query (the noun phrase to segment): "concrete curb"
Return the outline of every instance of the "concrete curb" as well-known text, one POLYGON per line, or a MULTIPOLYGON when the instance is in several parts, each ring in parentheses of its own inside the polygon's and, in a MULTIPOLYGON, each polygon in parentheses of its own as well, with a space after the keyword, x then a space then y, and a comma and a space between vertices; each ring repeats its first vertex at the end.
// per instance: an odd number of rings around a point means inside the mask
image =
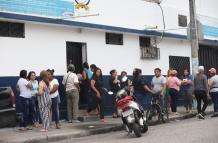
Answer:
POLYGON ((93 129, 88 131, 82 131, 78 133, 60 133, 52 135, 46 135, 42 137, 39 137, 26 140, 24 139, 13 141, 0 141, 2 143, 46 143, 55 141, 59 141, 72 138, 77 138, 93 135, 106 133, 114 131, 119 131, 123 129, 123 125, 118 124, 110 127, 105 127, 97 129, 93 129))
MULTIPOLYGON (((110 127, 104 127, 102 128, 82 131, 78 133, 67 133, 69 134, 64 133, 60 133, 52 135, 47 135, 42 137, 30 139, 28 140, 19 141, 15 141, 7 142, 7 141, 4 143, 46 143, 54 141, 59 141, 72 138, 77 138, 89 136, 98 134, 102 134, 114 131, 120 131, 124 129, 124 126, 120 124, 117 124, 110 127)), ((192 113, 194 114, 181 115, 183 116, 176 117, 172 117, 168 120, 172 121, 179 120, 183 120, 195 117, 198 114, 196 113, 192 113)), ((212 112, 207 112, 207 115, 210 115, 214 112, 210 111, 212 112)), ((153 124, 156 125, 158 124, 153 124)))
MULTIPOLYGON (((193 113, 191 114, 187 114, 182 116, 176 117, 174 117, 170 118, 170 121, 179 120, 183 120, 196 117, 197 113, 193 113)), ((209 111, 211 112, 207 112, 206 115, 212 115, 213 113, 213 111, 209 111)))

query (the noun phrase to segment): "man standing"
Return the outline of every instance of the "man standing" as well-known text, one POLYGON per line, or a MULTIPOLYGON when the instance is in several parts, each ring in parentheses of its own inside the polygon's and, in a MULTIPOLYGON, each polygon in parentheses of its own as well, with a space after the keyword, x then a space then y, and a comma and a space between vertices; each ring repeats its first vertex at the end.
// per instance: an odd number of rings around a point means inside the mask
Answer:
POLYGON ((149 104, 151 103, 149 101, 148 103, 147 93, 152 93, 152 91, 149 87, 149 85, 145 79, 143 78, 142 74, 142 70, 138 68, 135 68, 133 72, 133 80, 132 84, 134 89, 134 94, 136 98, 138 103, 144 108, 148 108, 149 104))
POLYGON ((155 68, 154 71, 155 76, 152 78, 152 83, 151 81, 152 89, 153 93, 159 95, 160 95, 160 100, 162 110, 163 109, 165 104, 164 100, 166 85, 166 78, 162 75, 161 74, 161 69, 159 68, 155 68))
POLYGON ((68 73, 65 75, 64 75, 62 83, 65 87, 67 102, 67 108, 68 122, 70 123, 74 122, 76 123, 81 122, 77 119, 78 117, 78 112, 79 96, 79 89, 80 91, 79 85, 79 81, 77 75, 73 72, 75 72, 75 66, 72 64, 71 63, 68 67, 68 73), (72 113, 72 109, 73 107, 73 111, 72 113), (73 118, 72 116, 73 113, 73 118))

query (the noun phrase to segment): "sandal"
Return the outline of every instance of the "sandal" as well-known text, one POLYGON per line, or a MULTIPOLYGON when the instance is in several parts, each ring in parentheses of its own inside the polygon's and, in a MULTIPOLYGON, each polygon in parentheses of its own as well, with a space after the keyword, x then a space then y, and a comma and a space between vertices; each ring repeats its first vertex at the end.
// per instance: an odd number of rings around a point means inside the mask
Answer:
POLYGON ((40 132, 48 132, 48 130, 47 129, 44 129, 40 130, 40 132))
POLYGON ((28 129, 23 127, 24 128, 19 128, 18 130, 22 132, 25 131, 29 130, 28 129))

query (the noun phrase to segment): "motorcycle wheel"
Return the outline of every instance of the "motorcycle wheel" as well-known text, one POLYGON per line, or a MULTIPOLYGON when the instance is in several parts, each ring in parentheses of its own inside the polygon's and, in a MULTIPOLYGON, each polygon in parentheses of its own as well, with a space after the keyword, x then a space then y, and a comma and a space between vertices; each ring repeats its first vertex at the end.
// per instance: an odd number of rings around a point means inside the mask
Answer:
POLYGON ((133 125, 133 130, 135 134, 137 137, 141 137, 142 136, 141 132, 141 128, 139 124, 135 123, 133 125))
POLYGON ((141 130, 142 133, 146 133, 148 130, 148 126, 146 122, 144 122, 144 124, 141 130))

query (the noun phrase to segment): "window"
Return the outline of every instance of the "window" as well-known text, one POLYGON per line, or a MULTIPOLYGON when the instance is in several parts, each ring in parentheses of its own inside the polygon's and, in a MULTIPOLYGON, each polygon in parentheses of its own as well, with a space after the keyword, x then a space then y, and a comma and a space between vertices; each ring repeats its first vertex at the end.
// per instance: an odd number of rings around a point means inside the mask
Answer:
POLYGON ((157 59, 155 60, 160 59, 160 49, 155 47, 142 47, 140 48, 141 50, 141 59, 157 59))
POLYGON ((106 33, 106 44, 119 45, 123 45, 123 34, 110 33, 106 33))
POLYGON ((24 38, 25 36, 24 23, 16 23, 12 22, 0 21, 0 37, 11 37, 24 38))
POLYGON ((187 16, 183 15, 178 15, 178 25, 182 27, 187 27, 187 16))
POLYGON ((151 45, 151 38, 149 37, 145 37, 141 36, 140 35, 139 40, 140 47, 150 47, 151 45))
POLYGON ((179 79, 183 74, 183 70, 185 69, 188 69, 190 72, 190 59, 189 57, 173 56, 169 56, 169 68, 177 70, 179 79))

